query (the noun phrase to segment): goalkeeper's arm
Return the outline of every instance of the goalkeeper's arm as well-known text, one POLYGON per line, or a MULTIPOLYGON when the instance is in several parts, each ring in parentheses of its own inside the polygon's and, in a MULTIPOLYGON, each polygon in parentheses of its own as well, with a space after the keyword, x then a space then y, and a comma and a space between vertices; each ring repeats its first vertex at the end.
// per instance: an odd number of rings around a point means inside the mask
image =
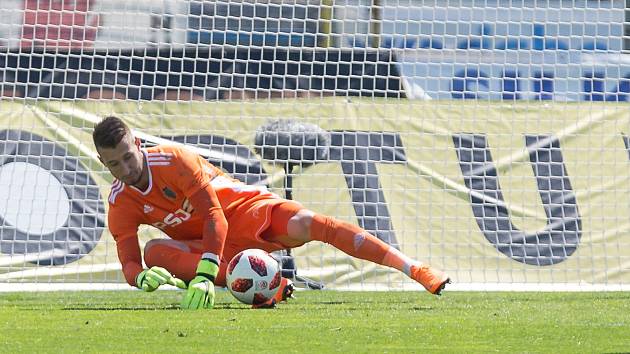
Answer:
POLYGON ((172 285, 177 287, 181 289, 187 289, 186 285, 184 281, 176 278, 168 272, 165 268, 155 266, 148 269, 141 271, 136 277, 136 286, 141 289, 147 292, 151 292, 156 290, 160 286, 166 284, 172 285))
POLYGON ((204 251, 212 254, 217 257, 217 264, 219 264, 218 257, 222 254, 228 230, 228 224, 215 191, 209 183, 206 187, 199 190, 190 197, 190 201, 193 207, 201 213, 204 217, 204 223, 202 233, 202 242, 204 251))
POLYGON ((189 284, 188 291, 181 304, 181 308, 188 309, 211 308, 214 306, 214 283, 219 271, 220 261, 220 255, 222 254, 228 228, 228 224, 215 192, 210 184, 193 194, 190 199, 192 205, 195 209, 206 213, 203 229, 203 244, 205 251, 196 269, 196 275, 189 284))
POLYGON ((126 280, 131 285, 148 292, 155 291, 160 285, 169 284, 184 289, 186 288, 185 283, 181 280, 174 277, 165 269, 160 267, 152 267, 149 269, 142 269, 141 256, 137 236, 131 236, 129 237, 115 237, 116 241, 118 254, 126 280))

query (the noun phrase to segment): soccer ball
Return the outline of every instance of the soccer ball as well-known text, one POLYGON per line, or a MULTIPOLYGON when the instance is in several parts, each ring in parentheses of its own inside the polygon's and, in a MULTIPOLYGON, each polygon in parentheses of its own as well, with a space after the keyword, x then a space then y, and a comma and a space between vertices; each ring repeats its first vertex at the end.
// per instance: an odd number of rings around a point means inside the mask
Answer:
POLYGON ((246 304, 258 305, 264 303, 272 298, 278 290, 281 283, 281 271, 278 262, 268 253, 259 249, 247 249, 235 255, 229 263, 226 274, 227 286, 232 295, 240 301, 246 304))

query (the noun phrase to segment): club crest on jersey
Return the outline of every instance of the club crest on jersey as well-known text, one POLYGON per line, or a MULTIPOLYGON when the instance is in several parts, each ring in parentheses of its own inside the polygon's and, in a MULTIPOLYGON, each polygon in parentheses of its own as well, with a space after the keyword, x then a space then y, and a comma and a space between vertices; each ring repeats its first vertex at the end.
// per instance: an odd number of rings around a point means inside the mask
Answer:
POLYGON ((170 199, 176 199, 177 197, 176 193, 167 187, 165 187, 162 189, 163 195, 170 199))
POLYGON ((143 208, 144 213, 147 214, 153 211, 154 209, 151 205, 145 204, 143 208))

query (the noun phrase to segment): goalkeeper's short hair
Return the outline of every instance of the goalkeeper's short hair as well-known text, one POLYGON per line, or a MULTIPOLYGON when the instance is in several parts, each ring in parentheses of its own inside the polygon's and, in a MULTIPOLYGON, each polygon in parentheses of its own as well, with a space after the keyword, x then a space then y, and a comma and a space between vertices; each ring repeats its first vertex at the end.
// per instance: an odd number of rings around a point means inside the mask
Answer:
POLYGON ((96 148, 115 148, 130 131, 129 127, 119 118, 114 116, 108 116, 95 125, 94 130, 92 135, 94 144, 96 148))

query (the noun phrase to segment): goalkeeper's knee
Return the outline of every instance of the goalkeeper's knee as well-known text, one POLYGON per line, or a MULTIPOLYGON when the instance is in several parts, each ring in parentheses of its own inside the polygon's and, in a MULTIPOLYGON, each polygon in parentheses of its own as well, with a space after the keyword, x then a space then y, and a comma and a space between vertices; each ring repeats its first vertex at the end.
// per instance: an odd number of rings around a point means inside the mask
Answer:
POLYGON ((309 231, 311 239, 327 243, 332 245, 337 235, 337 230, 341 222, 332 217, 320 214, 314 214, 311 221, 309 231))
POLYGON ((299 211, 294 215, 288 219, 286 229, 286 235, 275 235, 270 238, 270 241, 274 241, 279 243, 288 248, 298 247, 310 241, 311 241, 310 232, 311 224, 315 213, 309 210, 304 209, 299 211))

